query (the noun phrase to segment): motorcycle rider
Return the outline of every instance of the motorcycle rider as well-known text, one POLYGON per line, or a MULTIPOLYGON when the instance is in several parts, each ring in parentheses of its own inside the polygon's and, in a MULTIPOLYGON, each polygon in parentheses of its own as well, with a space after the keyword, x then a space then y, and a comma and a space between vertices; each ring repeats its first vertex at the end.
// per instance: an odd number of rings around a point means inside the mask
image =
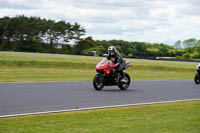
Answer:
POLYGON ((125 62, 122 57, 118 51, 114 46, 110 46, 109 48, 108 46, 108 54, 106 58, 108 59, 106 60, 110 60, 115 63, 117 63, 115 65, 111 66, 109 64, 109 67, 114 68, 116 68, 117 72, 121 74, 122 78, 123 76, 124 78, 123 69, 126 64, 126 60, 125 62))

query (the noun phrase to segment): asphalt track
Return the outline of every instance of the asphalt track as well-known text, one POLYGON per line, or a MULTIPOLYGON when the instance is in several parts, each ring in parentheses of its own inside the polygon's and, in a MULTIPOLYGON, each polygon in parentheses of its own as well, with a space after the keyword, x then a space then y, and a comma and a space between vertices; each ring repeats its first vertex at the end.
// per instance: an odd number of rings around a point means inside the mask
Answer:
POLYGON ((124 105, 131 104, 146 103, 168 101, 180 100, 195 99, 200 99, 200 85, 196 85, 193 81, 176 81, 174 80, 168 81, 132 81, 131 85, 127 91, 123 91, 119 90, 116 86, 109 87, 105 87, 103 91, 96 91, 93 89, 92 82, 40 82, 18 83, 0 83, 0 117, 7 116, 5 115, 22 114, 40 112, 52 111, 61 110, 69 110, 86 108, 107 106, 124 105))

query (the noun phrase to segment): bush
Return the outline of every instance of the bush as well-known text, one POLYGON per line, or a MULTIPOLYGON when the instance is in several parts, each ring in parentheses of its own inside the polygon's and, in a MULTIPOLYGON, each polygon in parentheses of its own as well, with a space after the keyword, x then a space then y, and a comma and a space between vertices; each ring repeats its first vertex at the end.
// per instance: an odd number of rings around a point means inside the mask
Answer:
POLYGON ((120 56, 125 57, 125 54, 123 53, 120 54, 122 55, 120 56))
POLYGON ((130 53, 129 52, 128 57, 133 57, 133 55, 134 54, 130 53))
POLYGON ((196 53, 192 53, 190 56, 191 59, 200 59, 200 53, 198 52, 194 52, 196 53))
POLYGON ((176 56, 176 59, 181 59, 181 56, 176 56))
POLYGON ((180 57, 183 59, 190 59, 190 53, 188 52, 186 53, 185 53, 180 57))

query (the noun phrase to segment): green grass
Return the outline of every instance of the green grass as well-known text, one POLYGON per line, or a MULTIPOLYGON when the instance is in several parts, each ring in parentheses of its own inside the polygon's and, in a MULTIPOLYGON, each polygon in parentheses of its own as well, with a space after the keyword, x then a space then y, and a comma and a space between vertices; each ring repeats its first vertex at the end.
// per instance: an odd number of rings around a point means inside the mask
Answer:
MULTIPOLYGON (((7 81, 77 81, 81 80, 84 81, 92 80, 96 72, 95 69, 96 64, 103 58, 101 57, 77 56, 70 55, 48 54, 31 53, 13 52, 0 52, 0 81, 6 82, 7 81)), ((196 63, 188 62, 161 61, 150 60, 134 59, 125 59, 132 62, 132 66, 126 70, 131 76, 131 80, 192 80, 194 76, 196 63)))
POLYGON ((108 109, 101 109, 93 111, 87 111, 71 112, 51 114, 30 116, 10 118, 4 118, 0 119, 0 132, 3 133, 134 133, 132 132, 139 133, 200 133, 200 101, 193 101, 191 102, 187 102, 164 104, 153 105, 137 106, 127 107, 108 109))
MULTIPOLYGON (((93 111, 86 111, 62 113, 41 115, 0 119, 0 133, 46 133, 44 132, 52 133, 75 133, 79 132, 84 133, 99 133, 103 132, 116 133, 130 133, 134 132, 141 133, 153 133, 157 132, 162 133, 200 133, 200 101, 194 101, 192 102, 187 102, 155 105, 139 106, 128 107, 108 109, 104 109, 93 111)), ((69 55, 47 54, 13 52, 12 52, 0 52, 0 82, 23 81, 79 81, 92 80, 95 73, 95 65, 103 58, 99 57, 75 56, 69 55)), ((186 62, 162 61, 131 59, 125 59, 132 62, 132 66, 126 70, 131 76, 132 80, 192 80, 194 76, 196 63, 186 62)))

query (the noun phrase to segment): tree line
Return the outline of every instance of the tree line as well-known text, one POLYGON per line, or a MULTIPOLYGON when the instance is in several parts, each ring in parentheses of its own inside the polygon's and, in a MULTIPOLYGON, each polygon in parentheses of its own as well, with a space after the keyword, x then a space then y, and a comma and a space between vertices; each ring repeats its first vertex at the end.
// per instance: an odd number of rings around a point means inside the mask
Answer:
POLYGON ((78 42, 81 38, 81 36, 85 35, 85 29, 81 27, 78 23, 72 24, 63 20, 57 22, 54 20, 46 19, 42 19, 39 17, 28 17, 21 15, 23 16, 17 16, 12 18, 8 17, 6 17, 0 18, 0 50, 24 51, 35 52, 46 52, 55 53, 65 51, 70 51, 71 50, 69 44, 70 41, 78 42), (59 50, 58 47, 62 47, 59 50))
POLYGON ((181 56, 177 56, 176 58, 189 59, 200 59, 200 40, 196 40, 195 38, 192 38, 185 40, 182 42, 180 40, 175 42, 174 47, 175 48, 183 51, 181 56))
POLYGON ((54 53, 70 54, 85 55, 91 55, 92 51, 96 51, 98 55, 102 55, 106 53, 109 46, 114 45, 121 52, 122 56, 135 57, 167 57, 171 57, 187 59, 200 59, 200 41, 193 38, 185 40, 182 43, 180 40, 176 41, 174 45, 170 46, 166 44, 159 43, 139 42, 135 41, 133 42, 121 40, 109 40, 111 41, 103 40, 93 40, 91 36, 83 38, 86 34, 86 30, 82 26, 77 23, 72 24, 63 20, 59 21, 48 19, 42 19, 39 17, 27 17, 22 15, 10 18, 11 17, 6 17, 0 18, 0 50, 5 51, 24 51, 31 52, 54 53))
POLYGON ((139 42, 132 42, 120 40, 113 40, 109 41, 103 40, 104 41, 94 40, 90 37, 89 37, 84 40, 81 40, 76 46, 75 44, 76 54, 83 54, 87 55, 91 53, 91 51, 95 51, 100 55, 101 55, 107 52, 107 48, 112 45, 116 47, 122 55, 122 56, 131 57, 171 57, 185 59, 200 59, 200 40, 190 39, 184 41, 185 43, 188 42, 187 46, 185 48, 179 47, 181 48, 176 48, 176 43, 172 46, 166 45, 168 44, 157 43, 139 42), (191 41, 189 40, 195 40, 195 42, 191 47, 191 41))

